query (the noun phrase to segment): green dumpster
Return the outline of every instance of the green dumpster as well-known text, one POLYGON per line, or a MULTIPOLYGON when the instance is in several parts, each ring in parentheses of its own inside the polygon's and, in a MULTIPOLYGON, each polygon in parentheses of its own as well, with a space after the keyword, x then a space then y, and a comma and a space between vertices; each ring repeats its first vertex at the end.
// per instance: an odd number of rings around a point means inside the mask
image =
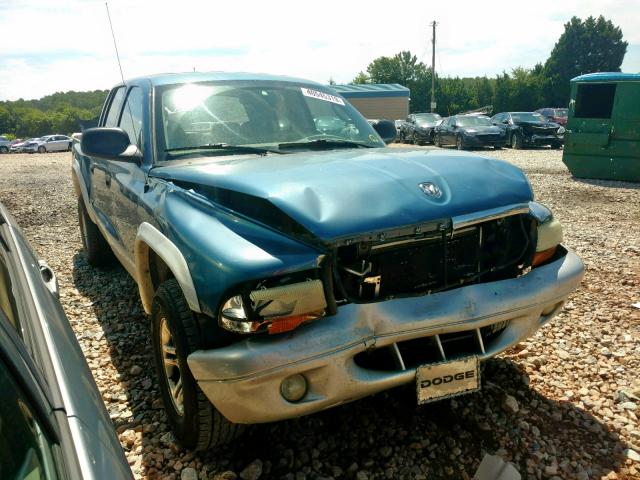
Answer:
POLYGON ((571 97, 563 157, 563 161, 574 176, 585 178, 607 179, 640 182, 640 74, 612 73, 594 73, 576 77, 571 80, 571 97))

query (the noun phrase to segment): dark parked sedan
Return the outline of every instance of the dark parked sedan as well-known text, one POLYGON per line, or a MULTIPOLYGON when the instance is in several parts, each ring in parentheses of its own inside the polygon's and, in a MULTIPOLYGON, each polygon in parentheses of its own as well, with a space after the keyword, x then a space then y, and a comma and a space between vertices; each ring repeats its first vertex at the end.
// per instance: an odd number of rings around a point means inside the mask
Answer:
POLYGON ((515 149, 519 149, 528 146, 543 146, 548 145, 554 148, 560 148, 564 141, 564 135, 565 129, 561 125, 549 121, 539 113, 533 112, 504 112, 495 115, 492 119, 493 124, 505 131, 510 146, 515 149))
POLYGON ((434 142, 435 146, 454 145, 460 150, 472 148, 491 147, 499 149, 505 145, 507 138, 504 130, 492 124, 490 119, 484 116, 472 115, 456 115, 445 119, 435 128, 434 137, 434 142))
POLYGON ((57 297, 57 281, 51 269, 36 257, 10 215, 0 203, 0 479, 122 479, 133 478, 90 371, 57 297))
POLYGON ((411 143, 420 145, 426 143, 433 143, 433 132, 436 125, 441 119, 440 115, 433 113, 416 113, 408 116, 404 125, 402 125, 400 133, 400 141, 403 143, 411 143))

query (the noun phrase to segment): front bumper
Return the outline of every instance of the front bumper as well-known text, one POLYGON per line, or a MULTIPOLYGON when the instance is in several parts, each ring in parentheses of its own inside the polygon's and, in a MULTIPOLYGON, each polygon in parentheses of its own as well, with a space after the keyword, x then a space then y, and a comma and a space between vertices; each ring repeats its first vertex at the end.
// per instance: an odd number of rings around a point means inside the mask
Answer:
POLYGON ((33 146, 23 147, 22 150, 22 152, 29 153, 35 153, 38 151, 39 145, 35 145, 33 146))
POLYGON ((414 132, 415 138, 421 141, 427 142, 431 141, 432 136, 433 128, 428 128, 426 129, 416 129, 414 132))
POLYGON ((564 140, 562 136, 550 135, 537 135, 535 134, 525 138, 525 143, 533 145, 545 145, 562 144, 564 140))
POLYGON ((483 136, 466 135, 462 135, 463 146, 468 147, 474 147, 497 146, 505 146, 507 141, 507 137, 500 135, 481 137, 483 136))
POLYGON ((580 259, 570 250, 565 255, 518 278, 489 283, 472 285, 428 296, 405 298, 367 304, 350 304, 340 307, 337 314, 301 327, 291 333, 274 336, 255 336, 223 348, 192 353, 188 358, 189 367, 200 387, 214 405, 226 418, 237 423, 257 423, 274 421, 310 414, 415 380, 415 368, 386 371, 368 369, 357 364, 353 357, 367 349, 385 347, 407 340, 481 328, 495 323, 508 322, 507 327, 483 349, 480 359, 487 359, 525 339, 557 313, 568 295, 576 289, 582 279, 584 268, 580 259), (279 394, 282 380, 294 374, 303 374, 309 383, 308 393, 297 403, 288 402, 279 394))

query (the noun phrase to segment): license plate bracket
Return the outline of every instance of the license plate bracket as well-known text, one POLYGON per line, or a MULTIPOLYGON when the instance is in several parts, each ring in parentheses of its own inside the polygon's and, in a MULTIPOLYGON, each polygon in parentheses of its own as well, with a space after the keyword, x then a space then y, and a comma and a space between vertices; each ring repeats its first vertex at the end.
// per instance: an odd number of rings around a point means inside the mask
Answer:
POLYGON ((423 404, 473 392, 480 389, 480 382, 479 361, 476 355, 427 365, 419 366, 416 371, 416 380, 417 400, 418 404, 423 404))

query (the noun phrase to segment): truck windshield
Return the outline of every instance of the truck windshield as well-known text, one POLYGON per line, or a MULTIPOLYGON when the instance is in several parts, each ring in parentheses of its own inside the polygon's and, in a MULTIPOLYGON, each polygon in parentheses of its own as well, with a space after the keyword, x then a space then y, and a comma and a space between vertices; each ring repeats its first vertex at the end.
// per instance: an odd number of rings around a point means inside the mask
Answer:
POLYGON ((169 153, 170 158, 199 150, 216 155, 235 152, 230 146, 251 146, 276 151, 281 144, 295 144, 296 148, 304 149, 306 145, 318 149, 317 139, 329 139, 334 142, 324 144, 329 148, 337 148, 340 141, 373 147, 381 147, 385 144, 363 117, 345 100, 331 91, 318 86, 285 82, 261 81, 227 81, 211 83, 196 83, 172 85, 159 89, 156 117, 162 127, 158 133, 159 151, 169 153), (210 149, 210 145, 227 145, 226 149, 210 149))

